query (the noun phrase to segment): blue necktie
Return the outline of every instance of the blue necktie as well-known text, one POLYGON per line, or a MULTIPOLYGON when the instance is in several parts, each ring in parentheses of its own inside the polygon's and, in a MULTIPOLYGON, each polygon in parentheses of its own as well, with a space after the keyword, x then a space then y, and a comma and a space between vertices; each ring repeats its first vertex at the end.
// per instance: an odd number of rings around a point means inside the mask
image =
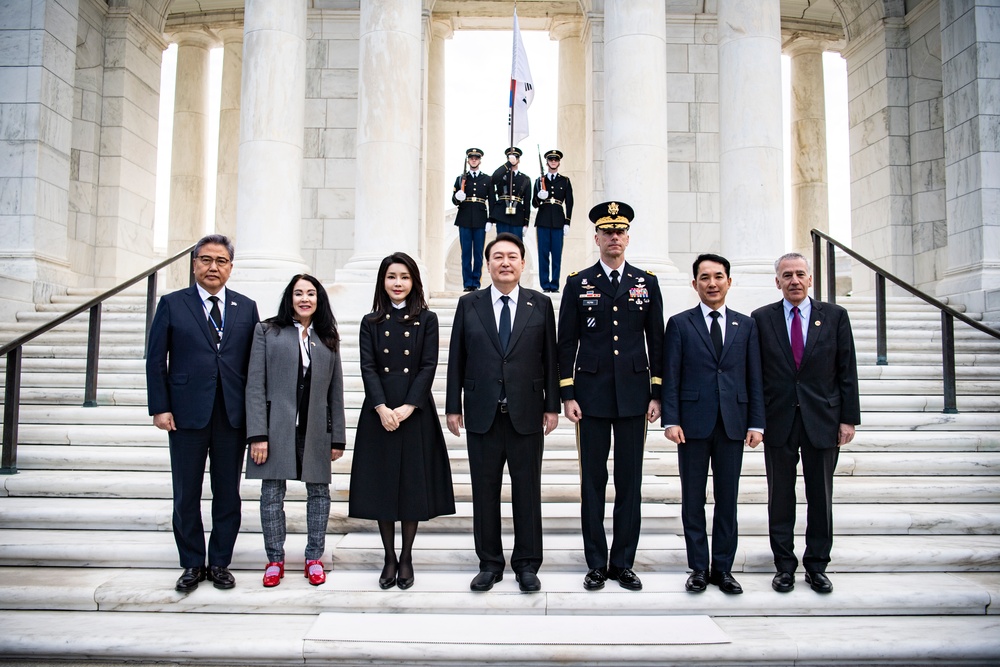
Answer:
POLYGON ((511 333, 511 313, 509 305, 510 297, 504 294, 501 298, 503 304, 500 315, 498 333, 501 346, 506 355, 511 333))

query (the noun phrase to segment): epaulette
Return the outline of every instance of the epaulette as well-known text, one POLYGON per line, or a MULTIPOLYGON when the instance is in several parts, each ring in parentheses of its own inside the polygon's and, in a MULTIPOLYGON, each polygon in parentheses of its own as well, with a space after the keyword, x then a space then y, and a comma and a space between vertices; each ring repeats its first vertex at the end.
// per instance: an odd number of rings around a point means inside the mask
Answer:
POLYGON ((647 270, 646 269, 646 273, 652 276, 655 276, 655 273, 651 271, 647 270))
POLYGON ((575 271, 571 273, 570 272, 569 277, 571 277, 575 276, 580 272, 576 271, 575 271))

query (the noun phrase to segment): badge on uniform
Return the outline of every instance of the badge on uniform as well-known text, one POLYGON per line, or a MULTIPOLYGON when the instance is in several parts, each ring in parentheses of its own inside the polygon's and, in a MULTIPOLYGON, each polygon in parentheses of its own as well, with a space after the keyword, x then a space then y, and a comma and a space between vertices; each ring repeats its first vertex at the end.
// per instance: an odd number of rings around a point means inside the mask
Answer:
POLYGON ((595 328, 596 326, 596 318, 594 317, 588 317, 586 321, 587 327, 588 328, 595 328))
POLYGON ((629 292, 629 296, 631 300, 642 299, 648 299, 648 290, 644 285, 639 285, 634 287, 630 288, 629 292))

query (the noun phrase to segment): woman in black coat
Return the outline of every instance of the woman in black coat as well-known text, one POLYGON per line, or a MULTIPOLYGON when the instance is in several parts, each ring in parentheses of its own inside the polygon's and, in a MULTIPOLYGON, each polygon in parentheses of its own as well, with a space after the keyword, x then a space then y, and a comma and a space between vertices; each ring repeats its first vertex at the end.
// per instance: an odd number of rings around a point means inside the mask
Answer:
POLYGON ((446 446, 431 391, 438 361, 439 337, 437 316, 427 308, 417 264, 407 254, 398 252, 384 258, 379 269, 371 313, 362 319, 359 340, 361 370, 366 395, 358 421, 351 477, 349 512, 351 517, 377 520, 386 556, 379 583, 382 590, 396 585, 405 590, 413 585, 412 547, 419 521, 455 512, 451 472, 446 446), (402 544, 398 559, 394 546, 396 520, 401 522, 402 544))

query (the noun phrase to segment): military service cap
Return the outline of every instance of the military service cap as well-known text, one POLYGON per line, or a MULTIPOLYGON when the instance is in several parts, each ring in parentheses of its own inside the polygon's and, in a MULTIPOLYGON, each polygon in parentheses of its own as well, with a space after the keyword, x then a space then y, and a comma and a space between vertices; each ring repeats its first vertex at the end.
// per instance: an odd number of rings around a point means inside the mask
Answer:
POLYGON ((508 156, 515 155, 519 158, 524 154, 521 149, 515 146, 506 149, 504 154, 508 156))
POLYGON ((467 157, 483 157, 484 153, 482 149, 473 147, 466 150, 467 157))
POLYGON ((631 222, 634 218, 634 212, 631 206, 620 202, 611 201, 598 204, 592 208, 589 214, 589 218, 594 224, 596 229, 613 229, 628 230, 631 222))
POLYGON ((552 159, 561 160, 563 156, 562 152, 556 149, 548 150, 543 156, 547 159, 552 159))

